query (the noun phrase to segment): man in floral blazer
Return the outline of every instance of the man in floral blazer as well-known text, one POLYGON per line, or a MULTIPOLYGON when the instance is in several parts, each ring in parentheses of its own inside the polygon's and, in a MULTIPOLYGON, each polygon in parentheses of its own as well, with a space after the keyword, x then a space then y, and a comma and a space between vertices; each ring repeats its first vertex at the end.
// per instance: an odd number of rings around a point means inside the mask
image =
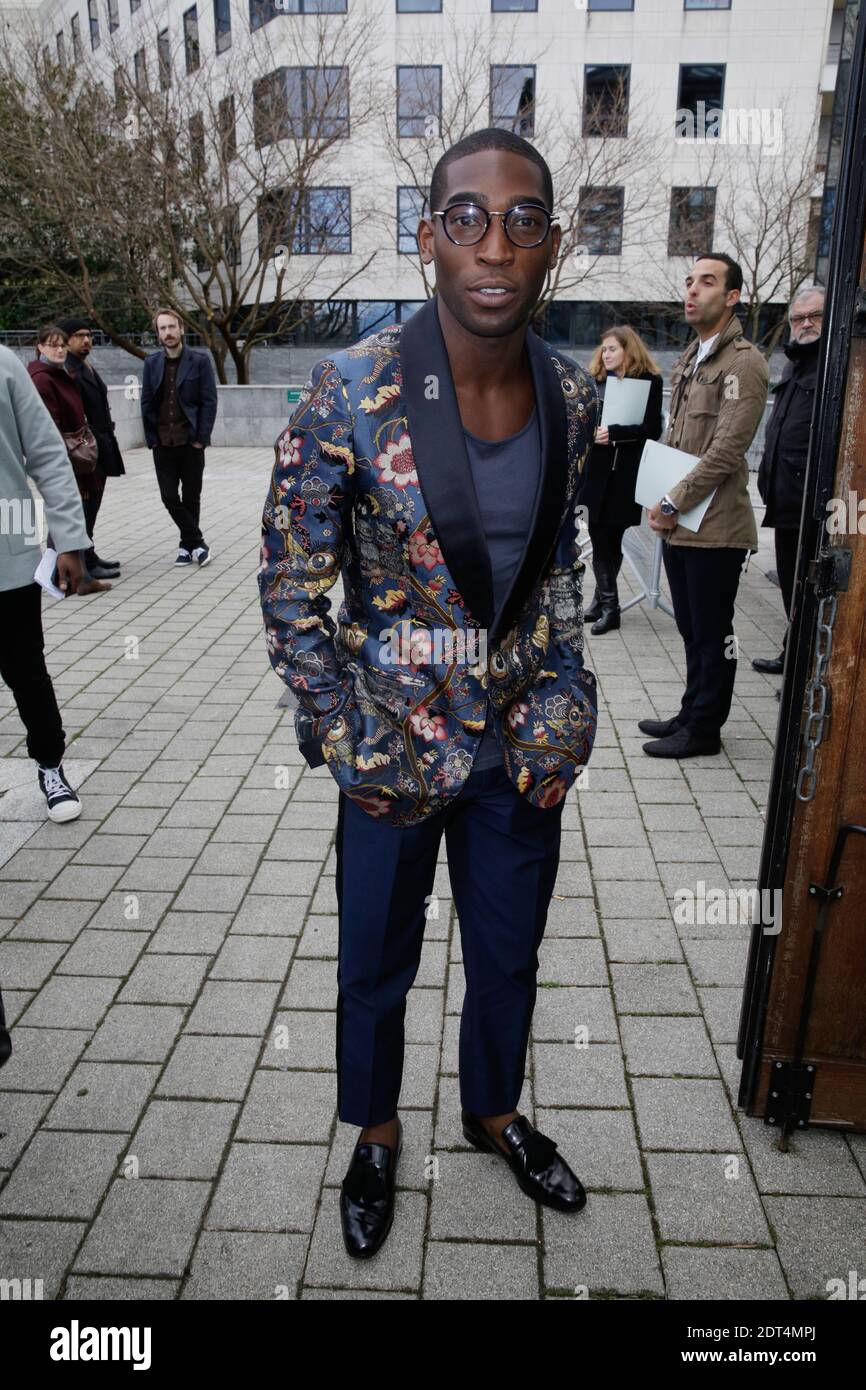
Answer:
POLYGON ((298 699, 294 722, 301 750, 311 767, 325 763, 340 788, 337 835, 340 944, 337 1046, 339 1116, 364 1127, 340 1196, 344 1238, 351 1255, 373 1255, 390 1228, 402 1129, 396 1110, 402 1073, 404 1000, 418 968, 426 918, 439 913, 432 892, 439 842, 445 832, 452 889, 461 928, 466 987, 460 1034, 460 1078, 464 1134, 475 1146, 504 1156, 528 1196, 564 1211, 584 1203, 583 1188, 549 1141, 518 1113, 540 945, 557 871, 563 798, 590 756, 596 725, 596 682, 583 663, 581 564, 576 543, 576 493, 596 424, 597 396, 590 377, 529 329, 529 319, 559 248, 549 169, 529 142, 497 128, 472 134, 444 154, 431 179, 430 215, 418 225, 421 259, 436 266, 437 293, 404 324, 394 324, 315 364, 289 426, 281 434, 264 514, 260 589, 270 662, 298 699), (325 594, 342 573, 345 597, 334 624, 325 594))

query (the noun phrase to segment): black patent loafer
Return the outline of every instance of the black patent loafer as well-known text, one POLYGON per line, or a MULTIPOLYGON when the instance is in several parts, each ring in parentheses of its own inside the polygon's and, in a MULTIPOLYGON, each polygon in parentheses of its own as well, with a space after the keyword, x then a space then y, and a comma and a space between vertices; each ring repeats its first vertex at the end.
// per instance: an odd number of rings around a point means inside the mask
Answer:
POLYGON ((506 1155, 477 1117, 464 1110, 462 1116, 464 1137, 477 1149, 495 1154, 507 1162, 524 1193, 540 1204, 562 1211, 578 1211, 586 1204, 586 1194, 582 1184, 568 1165, 556 1152, 559 1145, 533 1127, 525 1116, 519 1115, 503 1128, 502 1135, 509 1151, 506 1155))
POLYGON ((403 1145, 403 1127, 398 1115, 395 1151, 382 1144, 359 1141, 355 1147, 350 1165, 341 1186, 340 1209, 344 1243, 349 1254, 357 1258, 369 1258, 376 1254, 390 1231, 394 1216, 396 1172, 403 1145))

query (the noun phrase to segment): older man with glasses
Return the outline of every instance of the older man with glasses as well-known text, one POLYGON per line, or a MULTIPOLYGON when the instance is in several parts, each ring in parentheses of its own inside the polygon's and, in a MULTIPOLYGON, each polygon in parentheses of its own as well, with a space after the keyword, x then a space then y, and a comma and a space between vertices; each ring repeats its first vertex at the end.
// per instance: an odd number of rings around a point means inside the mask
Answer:
MULTIPOLYGON (((819 286, 800 289, 789 307, 790 338, 784 349, 788 361, 779 382, 773 387, 774 405, 766 428, 764 452, 758 475, 758 489, 766 510, 762 525, 774 527, 776 564, 786 615, 790 622, 807 459, 817 377, 819 351, 823 320, 825 293, 819 286)), ((768 674, 782 674, 787 638, 787 628, 781 652, 777 657, 753 659, 753 669, 768 674)))

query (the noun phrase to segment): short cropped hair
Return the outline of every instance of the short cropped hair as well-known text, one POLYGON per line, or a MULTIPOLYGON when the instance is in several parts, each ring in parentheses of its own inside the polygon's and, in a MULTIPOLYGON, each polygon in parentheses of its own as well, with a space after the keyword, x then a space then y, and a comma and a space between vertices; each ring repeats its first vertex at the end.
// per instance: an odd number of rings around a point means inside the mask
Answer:
POLYGON ((548 211, 553 209, 553 182, 549 166, 538 150, 521 136, 501 128, 489 127, 469 134, 445 151, 435 166, 431 178, 429 196, 429 211, 441 210, 441 204, 445 195, 446 171, 449 165, 458 159, 489 149, 505 150, 520 155, 534 163, 541 170, 543 189, 543 198, 548 211))
POLYGON ((726 292, 737 290, 741 291, 743 286, 743 276, 742 269, 739 263, 726 253, 713 251, 706 251, 695 257, 695 261, 702 259, 711 259, 724 263, 726 267, 726 279, 725 288, 726 292))

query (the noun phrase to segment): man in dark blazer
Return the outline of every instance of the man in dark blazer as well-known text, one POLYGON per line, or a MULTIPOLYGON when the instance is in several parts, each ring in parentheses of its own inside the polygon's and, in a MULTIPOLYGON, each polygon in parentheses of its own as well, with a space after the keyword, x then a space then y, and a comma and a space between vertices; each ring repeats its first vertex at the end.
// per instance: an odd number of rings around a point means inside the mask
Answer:
POLYGON ((95 473, 88 476, 88 495, 84 502, 85 522, 91 544, 84 557, 87 570, 97 580, 118 578, 120 572, 120 561, 99 558, 92 542, 96 519, 101 506, 107 477, 125 475, 125 468, 115 434, 115 428, 109 405, 107 385, 89 360, 93 345, 93 335, 87 318, 74 316, 58 321, 68 338, 65 367, 80 391, 88 424, 98 443, 98 458, 95 473))
POLYGON ((405 323, 391 325, 315 364, 291 421, 280 437, 264 515, 260 588, 270 661, 297 698, 295 733, 310 766, 326 763, 340 789, 336 840, 339 947, 336 1057, 339 1119, 363 1127, 340 1193, 345 1248, 354 1256, 373 1256, 390 1229, 403 1128, 397 1110, 402 1074, 406 996, 418 969, 442 833, 460 928, 466 987, 458 1046, 463 1134, 472 1146, 507 1161, 525 1194, 562 1212, 582 1208, 585 1191, 550 1139, 518 1111, 536 989, 537 955, 557 874, 563 799, 591 754, 597 715, 595 679, 584 665, 576 493, 599 413, 595 387, 585 371, 530 330, 530 319, 560 246, 549 167, 531 144, 508 131, 475 131, 443 154, 432 176, 429 214, 417 229, 422 260, 435 264, 437 293, 405 323), (335 626, 325 594, 342 571, 345 595, 335 626))
MULTIPOLYGON (((815 395, 825 296, 822 287, 807 287, 798 292, 789 307, 790 338, 784 349, 787 360, 781 379, 773 386, 773 408, 766 426, 764 449, 757 480, 758 490, 766 508, 762 525, 774 527, 776 565, 786 616, 791 616, 806 468, 815 395)), ((752 661, 753 668, 770 675, 783 672, 787 630, 779 657, 757 658, 752 661)))
POLYGON ((141 411, 147 445, 152 449, 162 501, 181 533, 176 566, 207 565, 213 555, 200 530, 200 505, 206 448, 210 442, 217 409, 217 388, 209 354, 189 348, 184 342, 184 326, 176 313, 169 309, 159 309, 153 319, 162 349, 145 359, 142 384, 141 411))

